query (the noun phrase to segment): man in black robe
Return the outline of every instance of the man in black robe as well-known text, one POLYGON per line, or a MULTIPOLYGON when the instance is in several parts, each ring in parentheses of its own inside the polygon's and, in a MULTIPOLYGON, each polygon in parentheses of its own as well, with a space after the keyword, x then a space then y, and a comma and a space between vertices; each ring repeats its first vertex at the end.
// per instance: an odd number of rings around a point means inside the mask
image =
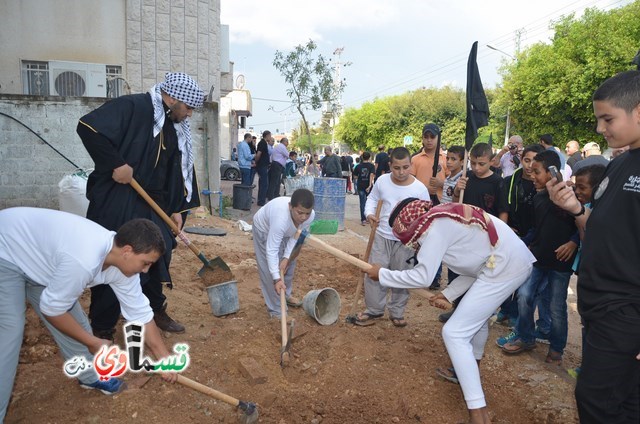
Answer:
MULTIPOLYGON (((153 264, 147 274, 141 274, 142 291, 149 299, 157 326, 165 331, 179 333, 185 332, 184 326, 172 319, 166 312, 166 298, 162 292, 162 283, 172 286, 169 268, 172 250, 176 245, 175 236, 167 225, 136 192, 129 184, 133 177, 175 222, 180 229, 183 224, 182 212, 200 205, 195 174, 189 120, 193 110, 203 106, 205 94, 188 75, 181 73, 168 73, 164 82, 156 85, 147 93, 123 96, 110 101, 80 119, 77 131, 85 147, 95 163, 95 170, 90 174, 87 185, 88 210, 87 217, 110 230, 116 230, 124 223, 135 218, 149 218, 162 229, 167 246, 166 254, 153 264)), ((89 316, 94 334, 99 337, 112 340, 120 313, 119 303, 108 284, 92 287, 91 303, 89 316)))

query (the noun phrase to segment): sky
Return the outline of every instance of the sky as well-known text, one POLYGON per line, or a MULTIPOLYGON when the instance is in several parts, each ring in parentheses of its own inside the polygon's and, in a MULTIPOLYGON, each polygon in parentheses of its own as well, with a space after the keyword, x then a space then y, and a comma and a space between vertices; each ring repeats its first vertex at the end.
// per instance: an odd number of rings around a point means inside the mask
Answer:
MULTIPOLYGON (((289 132, 300 120, 286 94, 288 87, 280 73, 272 66, 276 50, 287 52, 311 39, 318 45, 317 51, 334 62, 351 63, 340 67, 341 77, 346 79, 346 87, 342 96, 343 108, 357 108, 364 102, 421 88, 451 85, 462 88, 466 87, 466 64, 473 41, 478 41, 477 61, 484 88, 495 87, 500 81, 499 68, 516 54, 519 45, 521 50, 537 42, 549 43, 554 34, 550 28, 554 20, 572 14, 579 18, 587 7, 608 10, 628 4, 632 0, 454 0, 448 1, 417 0, 221 0, 221 24, 229 25, 230 59, 234 64, 234 75, 244 74, 246 89, 250 90, 253 101, 253 115, 246 124, 255 131, 289 132), (343 48, 341 56, 333 54, 339 48, 343 48), (491 50, 487 44, 502 51, 491 50)), ((319 123, 321 111, 309 111, 308 121, 319 123)))

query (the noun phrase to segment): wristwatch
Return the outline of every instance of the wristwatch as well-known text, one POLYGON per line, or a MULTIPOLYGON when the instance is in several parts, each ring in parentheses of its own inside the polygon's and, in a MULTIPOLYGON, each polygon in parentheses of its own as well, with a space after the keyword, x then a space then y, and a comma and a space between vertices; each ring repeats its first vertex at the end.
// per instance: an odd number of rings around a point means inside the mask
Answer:
POLYGON ((574 217, 578 217, 585 214, 586 210, 585 206, 582 204, 579 212, 574 214, 575 213, 568 212, 574 217))

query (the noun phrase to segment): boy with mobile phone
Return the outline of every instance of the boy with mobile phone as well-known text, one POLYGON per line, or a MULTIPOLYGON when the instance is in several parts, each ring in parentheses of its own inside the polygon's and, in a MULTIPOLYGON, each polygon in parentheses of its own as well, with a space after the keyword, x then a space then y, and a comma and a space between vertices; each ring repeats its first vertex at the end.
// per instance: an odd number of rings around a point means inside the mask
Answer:
POLYGON ((561 364, 563 353, 566 346, 568 330, 567 295, 569 280, 572 274, 572 266, 577 246, 571 239, 577 230, 572 216, 553 204, 544 185, 553 178, 549 169, 560 168, 560 161, 557 154, 550 149, 536 154, 532 165, 534 184, 539 191, 534 198, 535 234, 529 248, 537 260, 534 264, 530 277, 518 290, 518 321, 515 329, 517 337, 501 346, 504 352, 510 354, 516 354, 536 348, 534 315, 536 294, 543 292, 548 284, 550 288, 550 302, 551 328, 549 338, 550 346, 546 359, 547 363, 561 364))

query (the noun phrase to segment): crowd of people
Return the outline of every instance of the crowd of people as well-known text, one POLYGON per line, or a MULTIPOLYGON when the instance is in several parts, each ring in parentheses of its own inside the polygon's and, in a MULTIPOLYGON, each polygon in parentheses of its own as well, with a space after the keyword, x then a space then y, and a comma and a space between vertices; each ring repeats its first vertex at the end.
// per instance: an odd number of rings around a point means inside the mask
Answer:
MULTIPOLYGON (((516 355, 547 343, 546 363, 561 365, 568 337, 567 292, 571 275, 578 274, 578 305, 582 320, 582 364, 570 372, 577 378, 576 397, 581 423, 640 423, 640 274, 630 261, 640 253, 637 222, 640 206, 640 71, 626 71, 607 80, 592 95, 597 128, 613 151, 611 160, 602 157, 599 143, 568 140, 562 153, 549 133, 527 142, 515 134, 497 153, 488 143, 476 143, 468 153, 462 145, 443 148, 442 131, 434 122, 423 126, 421 150, 413 154, 403 147, 388 149, 382 144, 374 158, 371 152, 340 156, 326 146, 323 157, 305 156, 302 167, 284 137, 277 145, 268 130, 259 139, 248 132, 235 149, 244 185, 253 185, 255 174, 259 176, 253 239, 263 296, 270 317, 280 317, 280 291, 285 290, 287 306, 301 306, 292 295, 292 278, 299 249, 294 238, 296 231, 308 229, 315 216, 313 192, 303 189, 295 190, 290 198, 279 196, 282 179, 302 174, 347 179, 347 190, 359 196, 361 223, 376 228, 365 285, 365 310, 357 314, 356 323, 365 326, 387 314, 395 328, 409 325, 404 315, 410 288, 426 287, 434 291, 429 303, 441 309, 442 335, 452 366, 438 368, 437 375, 460 384, 472 423, 491 422, 479 375, 491 317, 513 329, 495 342, 506 355, 516 355), (442 278, 443 264, 448 269, 447 279, 442 278)), ((176 235, 130 185, 140 185, 180 229, 188 210, 199 205, 189 118, 203 103, 206 95, 187 74, 172 73, 144 94, 127 95, 110 101, 81 118, 76 129, 95 166, 87 184, 88 220, 61 212, 29 208, 9 208, 0 213, 0 340, 6 342, 0 358, 5 366, 0 371, 0 422, 4 419, 13 386, 25 322, 24 303, 28 300, 54 337, 65 360, 78 356, 90 358, 102 345, 111 343, 120 313, 145 325, 148 347, 157 359, 170 355, 157 329, 181 334, 186 328, 168 315, 163 286, 171 287, 170 263, 176 235), (84 288, 92 288, 88 320, 77 301, 84 288)), ((99 380, 92 370, 77 375, 81 386, 112 394, 122 389, 119 379, 99 380)), ((162 378, 174 383, 178 376, 168 372, 162 378)))

